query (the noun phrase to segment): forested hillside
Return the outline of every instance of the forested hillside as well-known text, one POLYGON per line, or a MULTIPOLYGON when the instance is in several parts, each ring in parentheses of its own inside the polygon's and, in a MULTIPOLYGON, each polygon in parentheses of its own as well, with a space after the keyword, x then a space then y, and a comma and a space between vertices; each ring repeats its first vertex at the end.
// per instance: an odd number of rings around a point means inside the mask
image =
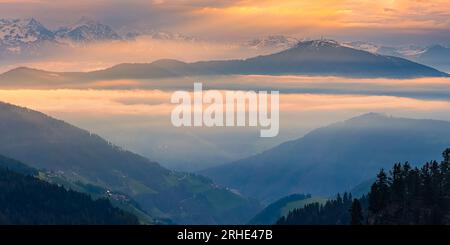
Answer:
POLYGON ((3 163, 8 159, 1 156, 0 175, 0 224, 31 225, 37 224, 42 225, 65 224, 109 224, 138 224, 137 218, 132 215, 112 206, 109 201, 105 199, 93 200, 88 195, 65 189, 56 185, 50 184, 38 179, 31 175, 25 175, 9 170, 11 168, 5 168, 3 163))
POLYGON ((381 169, 367 197, 352 200, 351 196, 345 194, 342 199, 339 195, 335 200, 329 201, 323 206, 317 203, 308 205, 301 209, 297 209, 278 220, 277 224, 367 224, 371 225, 390 224, 427 225, 450 224, 450 148, 443 152, 443 160, 439 163, 435 161, 427 162, 421 168, 413 167, 408 163, 396 163, 389 172, 381 169))
MULTIPOLYGON (((344 193, 343 195, 338 194, 336 198, 332 200, 328 200, 325 204, 313 203, 306 205, 302 208, 293 210, 287 215, 278 220, 277 224, 290 225, 343 225, 350 224, 351 220, 351 214, 349 211, 351 208, 353 200, 352 195, 348 193, 344 193)), ((366 200, 364 196, 361 200, 366 200)))

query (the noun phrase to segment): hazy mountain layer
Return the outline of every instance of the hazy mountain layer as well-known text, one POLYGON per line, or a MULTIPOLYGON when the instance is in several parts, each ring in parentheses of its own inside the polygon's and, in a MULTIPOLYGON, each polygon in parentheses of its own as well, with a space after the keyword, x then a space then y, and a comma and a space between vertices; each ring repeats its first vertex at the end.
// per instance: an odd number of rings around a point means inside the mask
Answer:
POLYGON ((316 195, 328 196, 350 189, 366 180, 370 180, 380 168, 386 168, 399 161, 410 161, 415 164, 440 157, 440 150, 450 145, 450 122, 431 120, 419 120, 389 117, 377 114, 367 114, 350 120, 314 130, 298 140, 290 141, 257 155, 231 163, 203 171, 202 173, 210 177, 218 183, 238 189, 244 194, 253 196, 265 201, 271 201, 291 193, 309 193, 316 195))
POLYGON ((139 203, 142 208, 154 217, 168 218, 177 223, 200 223, 204 224, 223 223, 239 223, 246 222, 258 209, 257 203, 215 185, 211 180, 197 175, 167 170, 158 164, 138 155, 120 148, 109 143, 98 136, 37 112, 7 104, 0 103, 0 152, 7 156, 27 163, 31 166, 40 169, 45 169, 57 172, 69 180, 100 186, 115 191, 127 194, 139 203))
POLYGON ((412 78, 419 77, 445 77, 449 75, 435 69, 402 58, 391 56, 385 56, 343 46, 334 41, 328 40, 302 41, 294 47, 271 55, 260 56, 242 60, 202 61, 203 62, 188 63, 168 59, 146 64, 120 64, 104 70, 83 73, 79 72, 52 72, 23 68, 15 69, 0 75, 0 82, 1 86, 29 87, 46 85, 64 87, 71 81, 82 82, 103 80, 177 78, 188 76, 223 75, 247 75, 251 74, 272 75, 302 75, 325 76, 360 77, 412 78))

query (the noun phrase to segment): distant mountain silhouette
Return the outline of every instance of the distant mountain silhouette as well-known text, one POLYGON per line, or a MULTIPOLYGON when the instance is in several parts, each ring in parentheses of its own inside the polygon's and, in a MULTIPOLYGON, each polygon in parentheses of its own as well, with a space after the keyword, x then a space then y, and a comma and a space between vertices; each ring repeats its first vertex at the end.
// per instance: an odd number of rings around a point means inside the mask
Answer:
POLYGON ((243 194, 255 197, 265 202, 269 202, 292 193, 309 193, 313 195, 330 196, 336 193, 349 190, 366 180, 372 179, 375 173, 381 168, 386 168, 399 161, 410 161, 415 164, 440 157, 440 150, 450 145, 450 122, 431 120, 418 120, 392 117, 371 113, 325 127, 314 130, 303 137, 280 145, 257 155, 231 163, 200 172, 210 177, 218 183, 237 189, 243 194))
POLYGON ((331 40, 303 41, 289 49, 270 55, 260 56, 242 60, 205 61, 190 63, 167 59, 157 61, 147 64, 120 64, 107 69, 85 73, 79 72, 50 72, 26 68, 15 69, 0 75, 0 86, 57 86, 65 86, 70 81, 82 82, 99 80, 130 79, 147 79, 210 75, 246 75, 251 74, 274 75, 301 75, 326 76, 363 77, 411 78, 420 77, 448 77, 448 74, 427 66, 423 65, 398 57, 380 55, 348 47, 331 40))
POLYGON ((210 180, 201 176, 187 173, 171 171, 162 167, 158 164, 138 155, 120 148, 91 133, 50 117, 38 112, 4 103, 0 103, 0 152, 9 157, 25 162, 35 168, 58 172, 69 180, 95 185, 111 190, 127 194, 139 203, 139 205, 153 217, 169 218, 176 223, 200 223, 204 224, 225 223, 240 223, 248 221, 259 209, 257 203, 227 190, 217 186, 210 180))
POLYGON ((215 61, 208 61, 192 63, 185 63, 174 60, 162 60, 147 64, 123 64, 102 71, 92 72, 91 76, 99 78, 138 78, 167 77, 197 75, 249 74, 267 74, 274 75, 291 74, 314 75, 332 75, 348 77, 400 77, 448 76, 447 74, 402 58, 379 55, 343 46, 331 40, 302 41, 292 48, 274 54, 256 57, 243 60, 215 61))

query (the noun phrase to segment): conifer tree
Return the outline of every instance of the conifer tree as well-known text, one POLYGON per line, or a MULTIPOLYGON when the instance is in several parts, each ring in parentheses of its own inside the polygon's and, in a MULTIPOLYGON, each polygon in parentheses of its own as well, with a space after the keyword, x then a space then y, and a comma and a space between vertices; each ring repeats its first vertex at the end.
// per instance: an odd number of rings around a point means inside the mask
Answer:
POLYGON ((363 213, 361 204, 359 200, 358 199, 354 199, 350 210, 351 216, 351 225, 362 225, 363 223, 363 213))
POLYGON ((384 170, 382 168, 377 176, 377 181, 372 185, 371 190, 369 194, 369 209, 370 211, 375 213, 382 209, 386 206, 389 199, 389 187, 388 178, 384 170))

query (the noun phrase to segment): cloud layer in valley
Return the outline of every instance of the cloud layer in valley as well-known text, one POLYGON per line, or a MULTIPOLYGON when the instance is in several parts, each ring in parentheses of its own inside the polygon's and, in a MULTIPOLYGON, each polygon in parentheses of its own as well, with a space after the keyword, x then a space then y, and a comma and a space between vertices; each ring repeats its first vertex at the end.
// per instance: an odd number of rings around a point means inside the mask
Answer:
POLYGON ((300 137, 312 129, 369 112, 378 112, 390 115, 418 118, 429 118, 450 120, 450 102, 446 100, 428 100, 394 96, 378 95, 313 94, 295 93, 282 94, 280 99, 281 123, 280 135, 275 138, 265 139, 259 138, 259 131, 254 128, 174 128, 170 122, 170 114, 174 106, 170 102, 171 91, 151 90, 87 90, 67 89, 45 90, 22 90, 0 90, 0 98, 4 101, 38 110, 96 133, 125 148, 140 153, 169 167, 185 170, 196 170, 245 157, 254 154, 285 141, 300 137))

